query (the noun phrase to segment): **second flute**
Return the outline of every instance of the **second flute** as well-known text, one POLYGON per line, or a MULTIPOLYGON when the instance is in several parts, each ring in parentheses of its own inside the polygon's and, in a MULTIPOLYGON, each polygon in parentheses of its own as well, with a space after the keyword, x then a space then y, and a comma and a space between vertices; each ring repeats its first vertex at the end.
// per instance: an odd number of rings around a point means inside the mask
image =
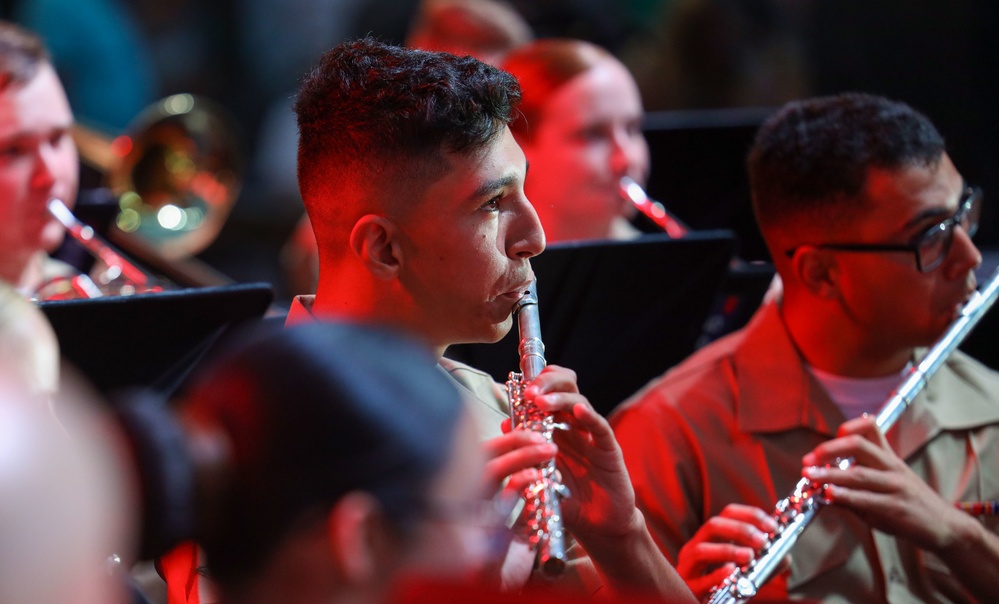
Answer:
MULTIPOLYGON (((735 604, 745 602, 755 596, 758 590, 772 575, 820 510, 828 503, 824 495, 825 485, 802 478, 790 495, 777 503, 774 515, 778 528, 756 558, 747 565, 737 569, 710 593, 706 602, 710 604, 735 604)), ((999 297, 999 270, 997 270, 979 292, 974 293, 962 309, 958 317, 886 401, 875 419, 876 426, 883 434, 890 429, 926 385, 928 380, 957 348, 999 297)), ((842 469, 852 467, 854 459, 842 459, 836 465, 842 469)))

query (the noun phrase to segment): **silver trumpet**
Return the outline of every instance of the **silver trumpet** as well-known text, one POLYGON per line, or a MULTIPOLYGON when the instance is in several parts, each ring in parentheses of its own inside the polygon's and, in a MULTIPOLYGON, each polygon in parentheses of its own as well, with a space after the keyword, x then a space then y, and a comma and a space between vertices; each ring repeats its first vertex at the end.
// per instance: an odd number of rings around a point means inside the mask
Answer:
POLYGON ((644 189, 638 183, 628 176, 623 176, 619 182, 619 192, 622 197, 632 202, 636 208, 672 238, 681 238, 691 230, 682 222, 668 211, 663 204, 648 197, 644 189))
MULTIPOLYGON (((532 282, 528 290, 515 306, 514 313, 517 318, 520 337, 520 372, 511 372, 506 383, 512 426, 516 430, 530 430, 543 434, 547 442, 551 443, 554 430, 568 428, 563 424, 556 422, 552 416, 542 412, 530 401, 524 399, 524 389, 545 368, 544 346, 541 337, 536 288, 536 282, 532 282)), ((569 496, 568 490, 558 479, 554 457, 540 467, 541 474, 538 480, 524 490, 523 495, 525 501, 524 516, 527 526, 529 544, 537 553, 539 567, 544 576, 551 578, 559 576, 565 570, 565 539, 561 511, 561 500, 569 496)))
POLYGON ((57 278, 43 284, 35 294, 34 298, 40 301, 75 298, 93 298, 111 295, 127 295, 162 291, 163 287, 156 279, 127 260, 110 245, 97 235, 91 227, 79 221, 61 199, 53 199, 48 202, 47 209, 65 228, 70 235, 102 263, 103 269, 93 278, 87 275, 82 274, 69 278, 57 278))
MULTIPOLYGON (((712 590, 705 602, 712 604, 744 603, 755 596, 758 590, 771 576, 819 511, 829 503, 825 495, 826 485, 812 482, 803 477, 790 495, 777 503, 774 518, 778 526, 767 544, 748 565, 739 568, 712 590)), ((960 311, 959 316, 889 397, 875 418, 876 427, 883 433, 888 431, 926 385, 931 376, 937 371, 973 329, 999 296, 999 270, 997 270, 980 290, 973 295, 960 311)), ((855 464, 853 459, 842 459, 836 465, 843 470, 855 464)))

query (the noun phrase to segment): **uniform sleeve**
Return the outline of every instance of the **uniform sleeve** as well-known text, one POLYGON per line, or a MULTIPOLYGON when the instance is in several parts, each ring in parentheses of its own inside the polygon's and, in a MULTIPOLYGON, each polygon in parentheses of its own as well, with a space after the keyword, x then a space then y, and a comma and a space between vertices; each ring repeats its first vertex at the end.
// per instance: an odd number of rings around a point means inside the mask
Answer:
POLYGON ((661 394, 653 390, 648 392, 635 404, 622 409, 612 417, 611 422, 623 452, 626 465, 636 492, 637 505, 644 515, 653 538, 672 564, 676 564, 679 550, 704 522, 701 472, 702 458, 697 443, 679 412, 665 400, 661 394))

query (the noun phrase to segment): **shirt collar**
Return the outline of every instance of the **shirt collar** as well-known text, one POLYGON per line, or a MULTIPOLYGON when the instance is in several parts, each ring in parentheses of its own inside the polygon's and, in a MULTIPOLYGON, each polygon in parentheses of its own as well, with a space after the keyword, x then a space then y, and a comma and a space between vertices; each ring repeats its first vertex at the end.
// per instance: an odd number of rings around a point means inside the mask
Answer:
MULTIPOLYGON (((770 302, 761 307, 745 329, 745 338, 734 354, 737 385, 737 416, 740 429, 746 432, 771 433, 807 427, 829 437, 835 436, 837 428, 846 418, 807 370, 784 325, 776 303, 770 302)), ((999 390, 999 376, 978 366, 977 362, 957 351, 931 378, 924 390, 905 412, 905 418, 886 434, 894 450, 904 459, 942 431, 970 429, 999 421, 999 406, 992 401, 990 393, 999 390)), ((926 350, 915 350, 914 358, 922 358, 926 350)))
MULTIPOLYGON (((960 352, 955 352, 929 380, 924 389, 905 412, 904 421, 900 421, 887 433, 888 439, 898 454, 904 458, 915 452, 939 433, 949 430, 968 430, 991 424, 999 423, 999 407, 992 398, 999 387, 999 377, 993 372, 982 367, 974 360, 960 352)), ((927 351, 917 350, 916 356, 921 359, 927 351)))
POLYGON ((284 325, 289 326, 304 323, 317 322, 319 319, 312 313, 312 309, 315 299, 315 295, 299 295, 294 297, 284 325))
POLYGON ((805 427, 831 437, 845 417, 806 369, 804 362, 790 338, 779 312, 778 302, 765 302, 746 327, 745 338, 734 354, 737 388, 736 414, 740 429, 746 432, 778 432, 805 427))

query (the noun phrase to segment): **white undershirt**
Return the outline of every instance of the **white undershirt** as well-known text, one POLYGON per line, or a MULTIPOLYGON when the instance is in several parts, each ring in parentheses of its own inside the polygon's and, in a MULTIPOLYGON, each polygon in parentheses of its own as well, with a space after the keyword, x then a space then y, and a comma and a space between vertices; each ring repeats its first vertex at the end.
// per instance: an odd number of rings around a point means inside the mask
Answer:
POLYGON ((865 413, 876 415, 895 388, 901 383, 910 370, 911 365, 907 365, 902 371, 897 374, 874 378, 849 378, 828 373, 811 366, 807 366, 808 371, 813 375, 848 420, 858 417, 865 413))

